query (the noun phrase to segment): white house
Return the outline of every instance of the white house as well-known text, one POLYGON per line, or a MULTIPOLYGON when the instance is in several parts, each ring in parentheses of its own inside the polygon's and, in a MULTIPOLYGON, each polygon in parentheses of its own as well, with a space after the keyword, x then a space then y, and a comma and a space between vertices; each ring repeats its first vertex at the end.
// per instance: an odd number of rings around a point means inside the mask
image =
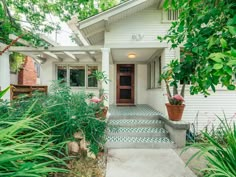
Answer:
MULTIPOLYGON (((98 84, 87 76, 94 70, 105 71, 111 81, 108 85, 102 85, 109 96, 109 102, 106 104, 122 105, 147 104, 166 115, 165 103, 167 102, 166 91, 163 83, 158 82, 162 69, 171 59, 180 58, 180 47, 174 50, 170 49, 170 44, 158 41, 156 36, 164 36, 169 28, 172 21, 178 18, 178 11, 163 11, 163 0, 130 0, 99 14, 82 21, 79 21, 75 18, 69 22, 69 26, 73 30, 75 39, 80 47, 57 47, 46 49, 50 52, 43 52, 48 58, 46 62, 41 65, 41 84, 45 84, 49 85, 51 81, 60 78, 64 78, 74 91, 80 90, 84 90, 98 94, 98 84)), ((183 117, 183 120, 194 123, 198 112, 198 123, 197 127, 201 129, 211 121, 215 120, 215 114, 222 115, 223 110, 228 117, 236 117, 236 92, 227 90, 219 87, 216 92, 207 98, 202 95, 198 95, 190 96, 188 87, 186 90, 186 105, 183 117)), ((43 51, 43 49, 35 49, 33 52, 43 51)))

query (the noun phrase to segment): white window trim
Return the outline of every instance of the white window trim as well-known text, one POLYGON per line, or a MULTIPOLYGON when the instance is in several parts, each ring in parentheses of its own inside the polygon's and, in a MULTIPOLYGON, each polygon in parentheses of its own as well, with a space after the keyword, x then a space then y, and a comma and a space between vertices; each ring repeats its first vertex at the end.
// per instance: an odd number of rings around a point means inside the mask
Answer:
POLYGON ((99 86, 99 82, 97 83, 97 87, 88 87, 88 66, 97 66, 99 72, 99 65, 97 64, 68 64, 58 63, 56 64, 55 65, 55 72, 56 70, 55 74, 56 78, 55 76, 56 81, 58 77, 58 71, 57 67, 60 66, 66 66, 67 73, 66 82, 69 87, 77 89, 77 88, 82 89, 97 89, 101 86, 99 86), (78 86, 70 86, 70 69, 69 67, 72 66, 84 66, 85 68, 85 85, 84 87, 78 86))
MULTIPOLYGON (((162 23, 171 23, 177 20, 177 19, 172 20, 168 20, 168 11, 170 10, 167 10, 163 9, 162 12, 162 23)), ((180 11, 178 14, 179 17, 180 13, 180 11)))
POLYGON ((161 87, 161 83, 158 83, 159 79, 160 79, 159 68, 159 58, 162 56, 158 56, 151 60, 146 64, 148 65, 147 68, 148 69, 147 72, 148 72, 147 77, 147 90, 156 89, 160 89, 161 87), (155 65, 154 67, 154 63, 155 61, 155 65))

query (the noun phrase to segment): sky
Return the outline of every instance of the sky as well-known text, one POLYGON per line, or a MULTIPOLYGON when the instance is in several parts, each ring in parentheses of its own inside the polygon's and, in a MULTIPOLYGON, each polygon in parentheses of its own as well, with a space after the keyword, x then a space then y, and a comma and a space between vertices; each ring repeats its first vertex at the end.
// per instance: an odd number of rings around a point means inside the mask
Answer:
MULTIPOLYGON (((58 43, 63 46, 77 46, 77 44, 73 42, 72 41, 70 37, 73 33, 72 31, 66 23, 67 22, 62 22, 59 18, 50 14, 51 15, 47 17, 47 20, 48 22, 59 23, 61 28, 58 32, 55 31, 49 34, 47 33, 41 33, 43 34, 52 40, 58 43)), ((23 19, 21 23, 21 25, 27 29, 31 29, 31 26, 24 17, 22 17, 23 19)))
POLYGON ((77 46, 77 44, 73 42, 72 41, 70 37, 72 35, 72 31, 65 22, 60 22, 61 29, 56 35, 56 32, 54 32, 51 34, 45 34, 46 36, 60 44, 60 45, 65 46, 77 46))

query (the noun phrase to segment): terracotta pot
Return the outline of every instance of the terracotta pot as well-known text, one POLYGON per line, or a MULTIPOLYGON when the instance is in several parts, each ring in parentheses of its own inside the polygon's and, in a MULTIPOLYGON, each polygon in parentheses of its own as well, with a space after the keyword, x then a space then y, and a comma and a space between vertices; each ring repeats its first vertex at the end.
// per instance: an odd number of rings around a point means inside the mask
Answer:
POLYGON ((108 111, 108 107, 103 107, 100 112, 97 112, 96 115, 97 118, 106 118, 107 113, 108 111))
POLYGON ((179 105, 172 105, 169 103, 167 103, 165 104, 167 109, 168 115, 170 120, 174 121, 178 121, 181 120, 185 106, 185 104, 179 105))

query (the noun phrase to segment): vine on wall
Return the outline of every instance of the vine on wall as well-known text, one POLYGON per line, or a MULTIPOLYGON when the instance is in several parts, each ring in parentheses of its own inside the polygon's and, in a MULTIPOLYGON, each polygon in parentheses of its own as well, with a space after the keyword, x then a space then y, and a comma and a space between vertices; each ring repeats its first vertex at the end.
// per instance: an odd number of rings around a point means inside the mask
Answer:
POLYGON ((13 52, 10 56, 10 71, 13 73, 17 73, 22 66, 24 62, 25 58, 25 56, 19 53, 13 52))

